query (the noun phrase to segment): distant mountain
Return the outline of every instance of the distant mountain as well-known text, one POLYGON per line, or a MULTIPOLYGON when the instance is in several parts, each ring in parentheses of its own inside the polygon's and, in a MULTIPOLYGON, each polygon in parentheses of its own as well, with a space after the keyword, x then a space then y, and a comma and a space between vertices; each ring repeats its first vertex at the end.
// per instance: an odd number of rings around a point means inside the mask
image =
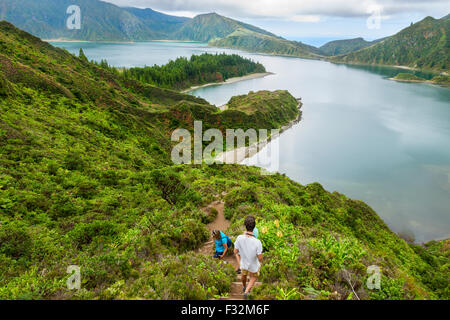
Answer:
POLYGON ((259 33, 243 28, 241 28, 223 38, 214 40, 209 43, 212 46, 219 47, 232 48, 256 52, 280 55, 285 55, 308 58, 321 58, 320 53, 318 49, 312 46, 307 45, 300 42, 286 40, 279 37, 259 33))
POLYGON ((322 55, 329 56, 333 56, 351 53, 352 52, 368 47, 380 41, 384 40, 384 38, 373 41, 367 41, 360 37, 353 39, 337 40, 329 42, 319 48, 322 55))
POLYGON ((137 41, 167 38, 167 34, 172 32, 189 19, 169 16, 149 9, 145 10, 125 8, 121 8, 112 4, 96 0, 13 0, 0 0, 0 19, 6 20, 38 37, 45 39, 60 39, 102 41, 137 41), (66 12, 70 5, 78 5, 81 10, 81 18, 82 24, 80 30, 69 30, 66 26, 66 22, 69 16, 66 12))
POLYGON ((172 36, 172 38, 180 40, 189 40, 207 42, 214 39, 223 38, 240 29, 247 30, 258 34, 276 37, 277 36, 269 32, 254 26, 213 13, 197 15, 191 20, 187 22, 176 32, 172 36))
POLYGON ((133 8, 123 8, 137 17, 149 28, 153 31, 159 33, 162 37, 167 38, 174 32, 181 28, 185 23, 191 20, 191 18, 174 16, 164 14, 153 10, 148 8, 146 9, 133 8))
POLYGON ((290 41, 257 27, 213 13, 197 15, 194 19, 167 15, 150 9, 124 8, 98 0, 0 0, 0 20, 4 19, 40 38, 53 39, 100 41, 138 41, 161 40, 183 40, 209 42, 211 46, 237 49, 270 54, 320 59, 327 57, 331 61, 346 63, 396 65, 447 72, 450 68, 450 61, 448 33, 450 28, 448 15, 440 19, 429 17, 403 30, 394 36, 370 42, 361 38, 332 41, 319 48, 307 45, 301 42, 290 41), (69 16, 66 9, 72 5, 78 5, 81 10, 81 30, 70 30, 65 26, 69 16))
POLYGON ((336 57, 331 58, 332 61, 348 63, 375 64, 405 66, 422 69, 426 69, 438 71, 450 71, 450 43, 449 39, 450 23, 449 15, 440 19, 436 19, 429 17, 404 29, 395 35, 387 38, 376 44, 358 51, 336 57))
POLYGON ((0 20, 7 20, 16 26, 44 39, 57 39, 103 41, 140 41, 161 39, 198 41, 207 42, 213 39, 225 37, 237 30, 242 28, 256 33, 274 37, 278 36, 254 26, 213 13, 199 15, 194 18, 178 17, 168 15, 149 9, 141 9, 128 7, 124 8, 108 3, 96 0, 0 0, 0 20), (66 22, 69 16, 66 12, 70 5, 78 5, 81 10, 81 30, 69 30, 66 26, 66 22))

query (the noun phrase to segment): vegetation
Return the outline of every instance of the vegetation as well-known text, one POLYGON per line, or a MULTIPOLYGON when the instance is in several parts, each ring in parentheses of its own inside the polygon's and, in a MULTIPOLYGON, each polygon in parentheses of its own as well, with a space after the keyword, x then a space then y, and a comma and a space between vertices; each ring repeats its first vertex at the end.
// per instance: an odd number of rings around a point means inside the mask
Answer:
MULTIPOLYGON (((222 114, 241 112, 252 118, 252 122, 261 128, 279 128, 288 123, 292 120, 298 118, 300 114, 299 109, 299 103, 287 90, 278 90, 273 92, 267 91, 250 92, 246 95, 235 96, 231 98, 227 105, 229 107, 222 114)), ((230 122, 227 126, 233 126, 230 122)))
POLYGON ((409 73, 399 73, 392 79, 399 81, 420 81, 418 82, 426 81, 426 80, 413 74, 409 73))
POLYGON ((250 214, 257 216, 257 224, 264 249, 264 260, 261 272, 262 286, 253 291, 252 298, 259 299, 432 299, 440 298, 449 299, 449 241, 430 243, 424 246, 408 244, 391 231, 369 206, 360 201, 352 200, 341 194, 326 192, 319 183, 303 186, 282 175, 261 175, 258 168, 232 165, 234 166, 210 166, 206 168, 184 167, 184 175, 197 186, 202 186, 197 192, 202 193, 213 188, 215 193, 226 192, 225 201, 225 216, 234 223, 227 231, 233 238, 243 232, 243 219, 250 214), (371 265, 377 265, 382 269, 381 290, 370 290, 367 286, 367 268, 371 265))
POLYGON ((229 231, 233 237, 241 233, 243 216, 255 214, 265 250, 262 278, 264 284, 253 292, 253 298, 304 299, 449 299, 449 241, 435 242, 423 246, 409 245, 390 230, 369 206, 336 193, 329 193, 316 183, 304 187, 280 174, 262 175, 259 168, 236 165, 172 165, 170 154, 173 144, 170 140, 171 129, 192 125, 193 119, 204 120, 207 126, 259 127, 268 123, 281 124, 290 117, 287 113, 275 121, 259 95, 269 100, 271 106, 279 106, 290 100, 286 113, 296 100, 286 92, 256 93, 231 99, 231 110, 222 112, 202 99, 131 80, 45 43, 5 22, 0 22, 0 299, 211 299, 227 293, 236 276, 230 266, 194 252, 209 238, 205 225, 213 217, 200 210, 225 192, 226 215, 233 223, 229 231), (366 267, 373 264, 382 267, 382 290, 372 292, 366 288, 366 267), (68 265, 78 265, 81 269, 81 289, 72 291, 66 288, 68 265), (267 119, 255 115, 266 111, 267 119))
MULTIPOLYGON (((138 41, 167 38, 167 33, 158 28, 153 30, 154 25, 149 24, 148 14, 144 11, 132 12, 128 10, 106 2, 95 0, 47 0, 38 2, 33 0, 0 0, 0 6, 2 10, 2 18, 35 35, 45 39, 70 39, 96 41, 138 41), (69 16, 66 12, 70 5, 77 5, 81 8, 82 20, 82 27, 78 30, 69 30, 66 26, 66 21, 69 16)), ((162 15, 153 17, 153 23, 168 28, 172 25, 178 25, 183 22, 183 18, 178 18, 160 14, 162 15)))
POLYGON ((247 24, 213 13, 197 15, 196 17, 184 24, 178 31, 174 33, 173 38, 180 40, 189 40, 205 42, 215 39, 225 37, 239 29, 242 29, 259 34, 275 37, 275 35, 257 27, 247 24))
POLYGON ((353 52, 370 46, 378 42, 384 40, 382 39, 371 41, 367 41, 362 38, 356 38, 354 39, 338 40, 329 42, 320 47, 319 49, 322 54, 326 56, 333 56, 345 54, 353 52))
POLYGON ((450 86, 450 76, 446 75, 440 75, 433 77, 431 81, 436 84, 447 86, 450 86))
POLYGON ((224 54, 211 54, 205 53, 197 56, 193 54, 190 59, 182 57, 170 62, 166 65, 140 68, 123 69, 123 76, 128 79, 135 79, 145 83, 155 85, 161 87, 175 89, 185 89, 194 86, 209 83, 222 82, 233 77, 239 77, 253 73, 261 73, 266 71, 263 65, 235 54, 231 55, 224 54))
POLYGON ((425 79, 410 73, 400 73, 395 76, 392 80, 408 82, 426 82, 434 84, 436 84, 444 86, 449 86, 450 84, 450 77, 446 75, 440 75, 434 76, 431 80, 427 80, 425 79))
POLYGON ((404 29, 395 35, 369 42, 361 38, 333 41, 319 48, 296 41, 290 41, 257 27, 213 13, 199 15, 193 18, 177 17, 163 14, 150 9, 123 8, 98 0, 48 0, 39 2, 32 0, 15 0, 13 4, 10 0, 0 0, 0 8, 2 8, 2 18, 39 37, 49 39, 69 39, 97 41, 142 41, 159 39, 209 42, 210 46, 245 50, 255 52, 315 59, 328 59, 334 62, 360 64, 410 66, 414 68, 448 73, 450 65, 448 40, 449 22, 448 15, 440 19, 429 17, 404 29), (60 15, 71 5, 79 5, 83 13, 82 28, 78 30, 68 30, 65 24, 68 16, 60 15))
POLYGON ((450 57, 448 41, 450 26, 450 20, 447 15, 446 17, 439 19, 428 17, 406 28, 395 35, 388 38, 370 47, 345 55, 332 58, 332 61, 351 63, 376 64, 389 65, 407 66, 420 69, 427 69, 441 72, 450 71, 450 57))
POLYGON ((210 41, 209 45, 217 47, 232 48, 256 52, 280 55, 284 55, 308 58, 319 58, 320 54, 319 49, 296 41, 289 41, 279 37, 259 33, 246 29, 241 28, 223 38, 210 41))
POLYGON ((98 0, 49 0, 37 2, 33 0, 0 0, 0 8, 2 8, 2 18, 27 31, 39 37, 46 39, 64 39, 98 41, 140 41, 162 39, 197 41, 207 42, 211 39, 225 37, 239 28, 243 28, 263 34, 274 35, 257 27, 224 17, 214 13, 201 15, 191 18, 171 16, 150 9, 124 8, 98 0), (70 5, 78 5, 82 13, 82 28, 78 30, 70 30, 66 28, 66 19, 70 16, 64 14, 70 5))

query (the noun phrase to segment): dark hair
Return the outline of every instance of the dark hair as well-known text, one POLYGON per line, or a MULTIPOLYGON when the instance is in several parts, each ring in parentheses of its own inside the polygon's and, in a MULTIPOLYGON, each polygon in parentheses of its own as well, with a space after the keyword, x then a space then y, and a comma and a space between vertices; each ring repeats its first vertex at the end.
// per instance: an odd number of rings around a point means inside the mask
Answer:
POLYGON ((244 224, 246 228, 247 231, 252 232, 253 232, 256 223, 255 222, 255 218, 252 216, 247 216, 244 222, 244 224))
POLYGON ((216 229, 212 231, 212 234, 213 238, 218 239, 220 239, 221 233, 220 235, 220 230, 216 230, 216 229))

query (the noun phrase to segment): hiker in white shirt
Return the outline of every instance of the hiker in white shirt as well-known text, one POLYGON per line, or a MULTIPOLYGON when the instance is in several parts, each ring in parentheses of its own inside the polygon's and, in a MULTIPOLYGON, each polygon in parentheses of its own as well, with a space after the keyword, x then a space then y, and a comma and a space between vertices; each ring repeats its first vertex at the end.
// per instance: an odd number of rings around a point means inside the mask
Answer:
POLYGON ((255 227, 255 219, 250 216, 245 219, 244 224, 247 231, 242 235, 238 236, 235 242, 235 248, 234 253, 240 255, 240 267, 242 274, 242 279, 244 295, 244 298, 247 299, 249 293, 260 275, 260 270, 262 259, 262 245, 261 241, 255 238, 252 232, 255 227), (247 276, 250 277, 247 287, 247 276))

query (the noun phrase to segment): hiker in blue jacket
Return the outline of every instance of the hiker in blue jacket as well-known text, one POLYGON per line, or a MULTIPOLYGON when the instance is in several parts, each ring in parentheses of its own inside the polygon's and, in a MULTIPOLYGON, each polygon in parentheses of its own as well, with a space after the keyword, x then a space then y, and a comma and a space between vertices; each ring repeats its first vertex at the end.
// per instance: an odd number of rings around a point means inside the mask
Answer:
POLYGON ((213 239, 215 240, 216 246, 216 250, 214 255, 214 259, 215 258, 223 259, 229 248, 232 246, 232 242, 230 238, 221 231, 219 230, 213 230, 212 233, 213 239))

